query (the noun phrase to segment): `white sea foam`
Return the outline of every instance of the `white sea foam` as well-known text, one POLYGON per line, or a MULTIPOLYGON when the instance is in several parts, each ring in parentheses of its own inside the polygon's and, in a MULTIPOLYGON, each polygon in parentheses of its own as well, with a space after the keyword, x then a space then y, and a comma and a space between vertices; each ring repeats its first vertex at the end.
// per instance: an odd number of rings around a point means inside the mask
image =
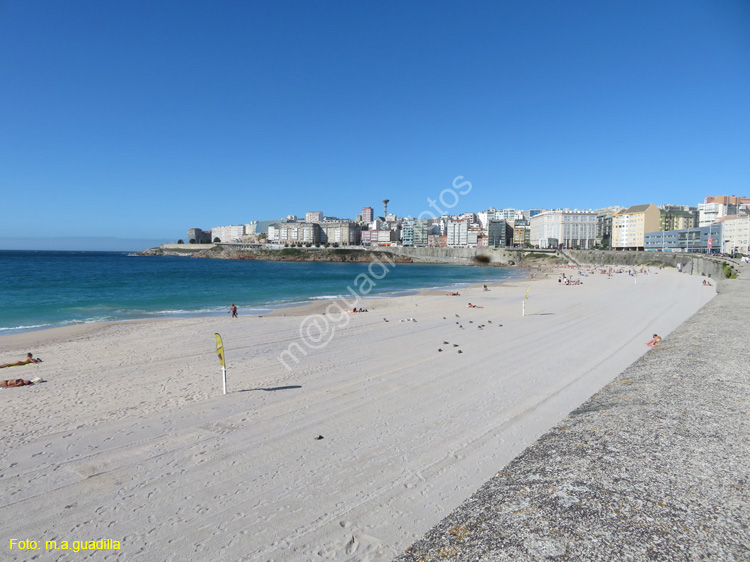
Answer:
POLYGON ((55 324, 40 324, 36 325, 26 325, 11 327, 0 327, 0 332, 12 332, 32 330, 46 328, 53 326, 55 324))

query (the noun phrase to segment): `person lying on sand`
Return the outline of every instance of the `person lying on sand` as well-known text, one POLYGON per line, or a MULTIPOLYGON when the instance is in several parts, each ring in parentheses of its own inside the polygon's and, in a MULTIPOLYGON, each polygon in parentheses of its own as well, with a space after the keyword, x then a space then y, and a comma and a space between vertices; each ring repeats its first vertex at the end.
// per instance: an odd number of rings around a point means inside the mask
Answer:
POLYGON ((468 303, 467 308, 483 308, 483 306, 473 305, 472 303, 468 303))
POLYGON ((662 341, 662 338, 656 334, 654 334, 653 337, 646 345, 653 347, 655 346, 662 341))
POLYGON ((25 359, 4 364, 0 364, 0 368, 5 368, 14 366, 18 366, 35 363, 41 362, 41 360, 33 358, 32 353, 28 353, 25 359))
POLYGON ((19 379, 10 379, 6 380, 0 381, 0 388, 11 388, 30 385, 34 385, 35 383, 29 380, 19 379))
POLYGON ((447 295, 445 296, 460 296, 460 293, 458 292, 450 292, 445 294, 447 295))

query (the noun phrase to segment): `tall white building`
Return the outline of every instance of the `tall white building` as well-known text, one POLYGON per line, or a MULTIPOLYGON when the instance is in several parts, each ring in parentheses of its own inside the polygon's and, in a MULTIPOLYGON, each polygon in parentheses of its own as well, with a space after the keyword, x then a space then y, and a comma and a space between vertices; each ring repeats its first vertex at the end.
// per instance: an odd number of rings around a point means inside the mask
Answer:
POLYGON ((305 216, 305 222, 310 223, 318 223, 323 221, 323 212, 317 211, 312 212, 307 212, 305 216))
POLYGON ((447 246, 464 246, 468 245, 468 234, 470 223, 468 219, 459 219, 457 220, 449 220, 447 223, 447 229, 446 234, 447 238, 446 242, 447 246))
POLYGON ((729 214, 729 205, 721 203, 711 202, 713 203, 703 203, 698 205, 699 217, 699 227, 708 226, 716 222, 729 214))
MULTIPOLYGON (((721 219, 722 229, 722 238, 720 246, 722 252, 727 253, 741 253, 746 254, 750 253, 750 215, 731 215, 721 219)), ((718 245, 714 243, 714 248, 718 245)))
POLYGON ((245 234, 245 225, 231 225, 227 226, 215 227, 211 229, 212 242, 218 238, 220 243, 225 243, 240 242, 245 234))
POLYGON ((272 224, 268 226, 267 237, 267 241, 270 243, 279 243, 279 233, 278 224, 272 224))
POLYGON ((558 210, 546 211, 530 218, 530 240, 531 244, 537 245, 541 248, 547 248, 556 246, 573 247, 584 249, 593 248, 596 235, 597 216, 595 212, 564 209, 558 210))
POLYGON ((490 211, 483 211, 476 214, 478 222, 480 223, 483 230, 487 230, 489 220, 495 219, 495 210, 490 211))

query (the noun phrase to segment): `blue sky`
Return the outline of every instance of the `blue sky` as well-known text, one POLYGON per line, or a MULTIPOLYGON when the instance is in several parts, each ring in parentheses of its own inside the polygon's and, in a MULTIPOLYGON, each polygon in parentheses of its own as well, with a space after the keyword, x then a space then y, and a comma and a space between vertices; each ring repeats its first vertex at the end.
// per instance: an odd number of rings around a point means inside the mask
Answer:
POLYGON ((699 204, 706 195, 750 195, 750 2, 743 0, 440 2, 253 2, 245 1, 115 2, 98 0, 34 1, 0 0, 0 187, 2 206, 0 249, 93 237, 125 239, 132 245, 185 238, 188 227, 208 228, 319 210, 328 215, 353 218, 366 205, 381 209, 384 197, 397 215, 417 215, 460 175, 474 186, 451 211, 458 212, 496 207, 590 208, 647 203, 699 204))

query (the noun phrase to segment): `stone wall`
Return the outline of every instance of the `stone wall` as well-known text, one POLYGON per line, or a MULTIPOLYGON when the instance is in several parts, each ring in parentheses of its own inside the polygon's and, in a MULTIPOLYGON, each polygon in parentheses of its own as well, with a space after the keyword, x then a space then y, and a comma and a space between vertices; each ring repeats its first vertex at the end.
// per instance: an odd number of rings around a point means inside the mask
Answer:
POLYGON ((514 250, 487 248, 437 247, 439 248, 421 247, 405 247, 394 246, 385 248, 375 247, 366 249, 373 251, 386 251, 396 254, 410 257, 416 262, 430 262, 459 263, 474 262, 477 256, 484 256, 488 259, 489 263, 510 265, 518 263, 518 251, 514 250))
MULTIPOLYGON (((398 255, 408 256, 416 262, 467 263, 476 262, 478 257, 487 259, 489 263, 499 265, 530 265, 543 264, 545 258, 537 258, 541 254, 546 254, 548 259, 561 258, 570 264, 603 266, 612 265, 638 266, 647 264, 654 265, 663 264, 676 267, 682 263, 685 273, 697 275, 705 274, 718 275, 723 278, 721 259, 710 258, 697 254, 650 252, 634 252, 591 250, 571 250, 553 251, 549 250, 476 248, 454 248, 400 247, 394 246, 386 248, 388 252, 398 255), (525 258, 532 253, 536 259, 525 258)), ((372 251, 386 251, 385 248, 365 248, 372 251)))

